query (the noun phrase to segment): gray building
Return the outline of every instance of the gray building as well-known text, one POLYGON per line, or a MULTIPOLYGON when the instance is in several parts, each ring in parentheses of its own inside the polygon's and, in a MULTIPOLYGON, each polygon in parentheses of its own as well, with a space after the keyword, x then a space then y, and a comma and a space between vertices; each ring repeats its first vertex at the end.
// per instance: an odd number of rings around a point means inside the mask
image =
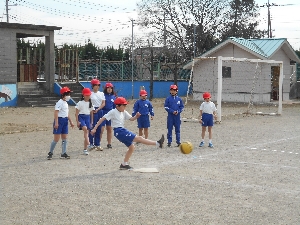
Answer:
MULTIPOLYGON (((22 76, 22 68, 18 68, 17 51, 17 38, 40 37, 45 37, 45 50, 44 61, 45 81, 45 87, 48 91, 52 93, 53 91, 55 68, 54 38, 54 30, 60 30, 62 27, 39 25, 26 24, 10 23, 0 22, 0 92, 0 107, 9 106, 16 106, 17 102, 18 92, 19 87, 24 83, 37 83, 36 77, 26 77, 22 76)), ((30 64, 27 68, 31 68, 30 64)))

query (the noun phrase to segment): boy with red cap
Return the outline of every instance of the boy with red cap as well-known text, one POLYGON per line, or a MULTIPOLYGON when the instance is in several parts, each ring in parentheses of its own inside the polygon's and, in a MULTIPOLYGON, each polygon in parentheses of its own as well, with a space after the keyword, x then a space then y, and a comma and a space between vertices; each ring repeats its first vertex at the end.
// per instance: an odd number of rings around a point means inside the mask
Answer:
POLYGON ((214 103, 210 101, 211 97, 211 94, 208 92, 204 92, 203 95, 204 102, 200 105, 200 110, 199 121, 202 125, 202 140, 200 143, 199 147, 203 147, 204 145, 204 140, 206 129, 206 127, 208 127, 209 139, 209 143, 208 147, 213 148, 212 139, 212 135, 213 117, 217 118, 216 117, 216 110, 217 110, 214 103))
POLYGON ((181 145, 180 136, 180 130, 181 120, 180 115, 183 110, 184 110, 184 106, 182 100, 178 95, 177 97, 178 89, 177 85, 171 85, 170 88, 170 96, 167 97, 165 101, 164 106, 165 110, 168 112, 167 121, 167 127, 168 131, 167 135, 168 143, 167 147, 171 147, 173 126, 175 127, 175 131, 177 147, 181 145))
POLYGON ((71 97, 70 96, 71 91, 68 87, 64 87, 60 90, 61 98, 56 104, 55 107, 54 115, 53 130, 54 138, 50 146, 50 151, 49 151, 47 159, 50 160, 52 159, 54 149, 57 143, 60 139, 61 136, 62 142, 62 150, 61 157, 59 158, 69 159, 70 157, 67 153, 67 146, 68 124, 68 120, 73 129, 74 125, 71 120, 69 116, 69 112, 68 105, 67 101, 69 101, 71 97))
POLYGON ((155 145, 161 148, 163 147, 164 139, 164 134, 158 141, 154 141, 146 139, 141 136, 138 136, 134 133, 124 128, 124 124, 125 120, 133 121, 141 115, 138 111, 133 118, 125 109, 128 103, 125 98, 119 97, 114 101, 116 108, 111 110, 100 119, 95 126, 91 131, 93 135, 96 131, 97 127, 105 120, 111 120, 111 125, 114 131, 114 135, 119 141, 123 143, 128 147, 128 151, 126 153, 124 158, 124 162, 120 166, 120 170, 124 170, 133 169, 128 163, 131 156, 134 150, 134 146, 133 142, 137 142, 142 143, 148 145, 155 145))
POLYGON ((133 107, 133 110, 132 115, 134 117, 138 111, 141 115, 137 120, 139 131, 139 136, 143 136, 143 130, 144 132, 144 136, 146 140, 148 137, 148 129, 150 126, 149 114, 151 116, 151 120, 153 120, 154 114, 153 107, 150 101, 148 100, 147 99, 147 94, 146 90, 141 90, 140 93, 140 99, 136 101, 133 107))

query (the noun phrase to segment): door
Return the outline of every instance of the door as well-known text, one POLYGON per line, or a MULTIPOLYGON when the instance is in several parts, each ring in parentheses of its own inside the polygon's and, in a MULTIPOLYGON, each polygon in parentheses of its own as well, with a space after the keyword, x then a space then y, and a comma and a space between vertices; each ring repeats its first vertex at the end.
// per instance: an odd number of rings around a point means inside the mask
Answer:
POLYGON ((280 71, 280 67, 278 66, 271 66, 271 100, 279 100, 279 81, 280 71))

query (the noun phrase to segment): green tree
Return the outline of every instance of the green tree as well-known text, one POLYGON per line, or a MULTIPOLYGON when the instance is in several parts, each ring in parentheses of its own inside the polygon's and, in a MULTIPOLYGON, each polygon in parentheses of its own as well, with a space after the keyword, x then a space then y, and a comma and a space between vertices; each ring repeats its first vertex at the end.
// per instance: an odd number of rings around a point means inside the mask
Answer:
POLYGON ((225 15, 224 15, 227 19, 224 24, 224 27, 222 31, 222 35, 221 39, 224 40, 230 37, 237 37, 249 39, 250 38, 259 38, 263 37, 267 35, 267 31, 258 29, 259 22, 258 18, 259 14, 258 12, 259 6, 255 4, 255 0, 232 0, 229 4, 229 9, 225 15))

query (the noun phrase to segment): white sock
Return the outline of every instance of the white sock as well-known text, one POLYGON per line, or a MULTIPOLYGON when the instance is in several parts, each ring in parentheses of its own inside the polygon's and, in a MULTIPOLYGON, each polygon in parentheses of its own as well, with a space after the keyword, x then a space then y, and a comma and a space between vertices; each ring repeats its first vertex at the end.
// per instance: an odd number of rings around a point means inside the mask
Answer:
POLYGON ((123 166, 128 165, 129 165, 128 162, 123 162, 122 164, 123 166))
POLYGON ((204 139, 202 139, 203 144, 204 143, 204 139))
POLYGON ((156 147, 159 147, 159 143, 157 141, 156 143, 156 147))
POLYGON ((212 139, 209 139, 209 143, 212 143, 212 139))

